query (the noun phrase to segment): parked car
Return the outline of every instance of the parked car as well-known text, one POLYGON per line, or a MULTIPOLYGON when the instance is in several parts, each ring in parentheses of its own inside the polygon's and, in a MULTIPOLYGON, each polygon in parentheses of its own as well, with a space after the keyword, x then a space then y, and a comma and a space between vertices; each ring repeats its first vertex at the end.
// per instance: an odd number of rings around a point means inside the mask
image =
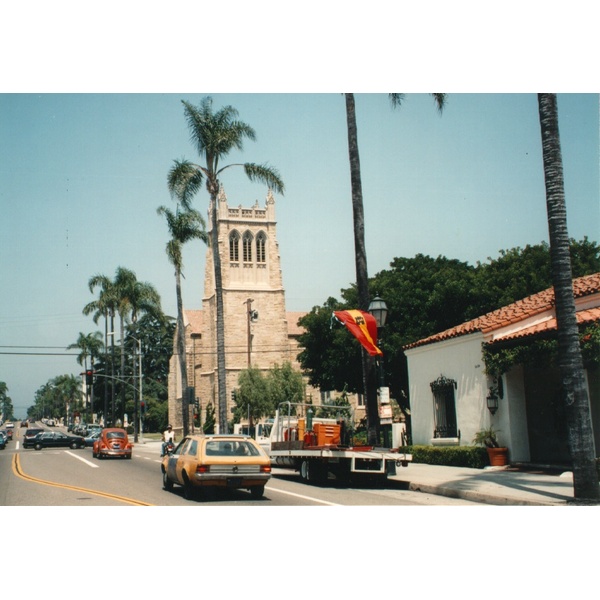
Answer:
POLYGON ((6 445, 7 439, 2 431, 0 431, 0 450, 1 450, 5 449, 6 445))
POLYGON ((248 489, 254 499, 263 497, 265 485, 271 476, 271 461, 265 451, 251 438, 241 435, 189 435, 180 442, 172 454, 165 456, 162 461, 163 486, 166 491, 172 490, 174 484, 182 486, 186 499, 192 499, 203 489, 248 489))
POLYGON ((7 441, 11 441, 13 438, 13 430, 8 428, 2 430, 4 434, 7 439, 7 441))
POLYGON ((93 443, 93 457, 101 459, 107 457, 120 457, 130 459, 132 458, 132 450, 133 446, 129 441, 126 430, 121 428, 106 428, 101 430, 99 437, 93 443))
POLYGON ((101 434, 102 429, 98 429, 100 430, 95 431, 84 437, 86 447, 93 447, 94 442, 98 439, 101 434))
POLYGON ((83 433, 84 437, 89 435, 95 432, 96 431, 100 431, 104 428, 98 423, 90 423, 92 424, 88 424, 84 427, 84 431, 83 433))
POLYGON ((23 447, 25 448, 34 447, 34 441, 36 437, 39 433, 43 433, 45 430, 41 428, 31 428, 26 430, 23 440, 23 447))
POLYGON ((69 447, 73 449, 85 447, 85 441, 83 437, 68 435, 59 431, 47 431, 40 433, 35 437, 33 445, 36 450, 40 450, 44 448, 69 447))

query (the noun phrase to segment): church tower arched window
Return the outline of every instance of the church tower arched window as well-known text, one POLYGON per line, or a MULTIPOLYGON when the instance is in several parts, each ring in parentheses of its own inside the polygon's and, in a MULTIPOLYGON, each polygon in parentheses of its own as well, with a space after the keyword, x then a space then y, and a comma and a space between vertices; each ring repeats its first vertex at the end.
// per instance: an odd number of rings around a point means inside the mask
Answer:
POLYGON ((248 231, 246 231, 243 236, 242 240, 243 246, 243 261, 246 263, 252 262, 252 242, 253 238, 252 234, 248 231))
POLYGON ((237 231, 233 231, 229 237, 229 244, 230 262, 239 262, 239 246, 240 236, 237 231))
POLYGON ((261 231, 257 234, 256 239, 256 259, 257 263, 266 263, 266 237, 265 233, 261 231))

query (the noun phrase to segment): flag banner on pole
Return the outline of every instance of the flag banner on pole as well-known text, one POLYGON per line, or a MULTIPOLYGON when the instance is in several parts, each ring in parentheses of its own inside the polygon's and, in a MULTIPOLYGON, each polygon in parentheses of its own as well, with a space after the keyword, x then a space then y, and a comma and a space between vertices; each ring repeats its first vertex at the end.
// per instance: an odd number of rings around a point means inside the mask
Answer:
POLYGON ((382 356, 383 352, 376 346, 377 340, 377 325, 374 317, 370 314, 363 311, 351 309, 352 310, 334 311, 333 316, 339 321, 345 325, 371 356, 382 356))

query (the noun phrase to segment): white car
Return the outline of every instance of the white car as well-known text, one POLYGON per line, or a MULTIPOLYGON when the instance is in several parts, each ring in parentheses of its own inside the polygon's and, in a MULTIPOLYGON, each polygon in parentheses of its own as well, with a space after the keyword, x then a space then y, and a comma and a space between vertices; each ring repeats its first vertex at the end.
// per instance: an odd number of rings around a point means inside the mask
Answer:
POLYGON ((6 428, 10 429, 14 429, 14 423, 12 422, 7 422, 5 426, 6 428))

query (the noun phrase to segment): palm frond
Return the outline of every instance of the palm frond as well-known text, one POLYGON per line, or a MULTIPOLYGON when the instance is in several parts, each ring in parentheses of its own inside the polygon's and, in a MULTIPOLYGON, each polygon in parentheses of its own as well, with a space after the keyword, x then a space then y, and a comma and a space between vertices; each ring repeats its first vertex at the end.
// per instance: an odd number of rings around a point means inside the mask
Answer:
POLYGON ((201 187, 203 179, 203 173, 201 167, 185 160, 175 160, 173 165, 168 174, 167 179, 168 188, 171 196, 177 199, 184 207, 189 208, 192 200, 201 187))
POLYGON ((247 176, 251 181, 259 181, 265 183, 276 192, 283 195, 285 187, 279 173, 276 169, 265 164, 260 165, 253 163, 244 163, 244 169, 247 176))
POLYGON ((400 107, 405 97, 405 94, 397 93, 390 93, 389 96, 390 102, 392 106, 392 108, 395 108, 400 107))

